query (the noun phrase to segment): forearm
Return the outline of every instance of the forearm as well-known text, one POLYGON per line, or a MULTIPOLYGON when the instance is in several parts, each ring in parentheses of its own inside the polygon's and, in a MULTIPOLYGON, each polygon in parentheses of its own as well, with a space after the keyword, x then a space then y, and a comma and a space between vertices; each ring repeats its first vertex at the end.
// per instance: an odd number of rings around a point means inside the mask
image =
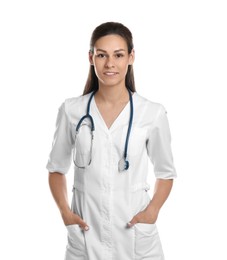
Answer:
POLYGON ((51 192, 56 203, 62 215, 70 210, 69 204, 68 201, 67 188, 65 175, 56 172, 54 173, 49 173, 49 184, 51 192))
POLYGON ((152 198, 146 209, 140 212, 134 216, 128 224, 128 227, 132 227, 133 225, 137 223, 141 223, 154 224, 156 221, 158 217, 159 212, 162 206, 165 202, 169 195, 172 188, 173 182, 173 180, 171 180, 157 179, 155 184, 154 193, 152 198))
POLYGON ((157 212, 159 212, 159 211, 167 199, 171 191, 173 184, 173 180, 171 179, 165 179, 167 180, 161 179, 157 179, 155 184, 154 193, 152 198, 148 206, 148 208, 151 208, 157 212))
POLYGON ((89 227, 81 218, 81 217, 71 211, 68 201, 67 188, 66 180, 65 175, 56 172, 54 173, 49 173, 49 183, 50 189, 58 207, 61 213, 63 221, 64 221, 65 225, 69 225, 78 224, 81 228, 82 229, 86 231, 90 228, 89 227))

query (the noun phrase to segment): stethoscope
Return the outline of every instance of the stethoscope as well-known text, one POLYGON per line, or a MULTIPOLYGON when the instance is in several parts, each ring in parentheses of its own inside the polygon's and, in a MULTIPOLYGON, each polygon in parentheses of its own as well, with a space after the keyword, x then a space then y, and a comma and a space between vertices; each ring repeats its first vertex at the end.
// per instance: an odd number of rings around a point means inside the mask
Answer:
MULTIPOLYGON (((74 163, 78 168, 82 168, 83 169, 90 165, 92 160, 92 153, 94 134, 95 128, 94 121, 91 115, 90 114, 90 107, 91 101, 94 96, 96 92, 95 90, 91 95, 88 102, 87 106, 87 110, 85 115, 80 119, 76 127, 75 141, 76 143, 77 136, 79 132, 81 125, 85 119, 88 119, 90 121, 91 127, 91 141, 90 154, 90 158, 87 164, 88 165, 80 165, 76 162, 75 155, 75 150, 74 148, 73 159, 74 163)), ((132 95, 129 89, 127 87, 128 93, 129 91, 130 107, 130 114, 128 128, 126 137, 125 142, 124 151, 123 156, 118 163, 118 168, 119 172, 124 172, 122 171, 128 170, 129 166, 129 162, 127 158, 128 146, 130 134, 132 126, 133 118, 133 104, 132 95)))

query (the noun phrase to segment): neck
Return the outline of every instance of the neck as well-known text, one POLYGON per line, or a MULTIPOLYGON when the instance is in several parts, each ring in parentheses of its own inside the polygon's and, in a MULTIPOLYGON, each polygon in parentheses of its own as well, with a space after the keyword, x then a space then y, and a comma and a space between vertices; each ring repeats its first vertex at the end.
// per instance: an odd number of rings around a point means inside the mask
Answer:
POLYGON ((124 101, 126 102, 129 100, 129 96, 127 88, 125 86, 121 87, 116 86, 110 87, 105 87, 99 86, 99 88, 96 94, 95 93, 96 98, 100 100, 101 101, 109 103, 116 103, 124 101))

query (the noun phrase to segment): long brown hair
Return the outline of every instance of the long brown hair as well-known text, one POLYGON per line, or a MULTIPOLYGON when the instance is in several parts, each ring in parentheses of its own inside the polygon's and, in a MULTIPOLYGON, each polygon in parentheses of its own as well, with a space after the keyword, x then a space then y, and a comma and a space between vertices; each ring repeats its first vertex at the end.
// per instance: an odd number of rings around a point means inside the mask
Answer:
MULTIPOLYGON (((96 27, 92 34, 90 42, 90 52, 94 52, 94 46, 97 40, 102 37, 108 35, 113 34, 121 36, 126 41, 128 49, 128 54, 130 54, 133 49, 133 41, 132 34, 129 29, 122 24, 117 22, 106 22, 96 27)), ((90 92, 98 90, 98 79, 95 73, 94 66, 90 65, 88 76, 83 93, 83 95, 90 93, 90 92)), ((132 65, 129 65, 125 80, 125 84, 127 88, 134 92, 136 91, 135 86, 133 69, 132 65)))

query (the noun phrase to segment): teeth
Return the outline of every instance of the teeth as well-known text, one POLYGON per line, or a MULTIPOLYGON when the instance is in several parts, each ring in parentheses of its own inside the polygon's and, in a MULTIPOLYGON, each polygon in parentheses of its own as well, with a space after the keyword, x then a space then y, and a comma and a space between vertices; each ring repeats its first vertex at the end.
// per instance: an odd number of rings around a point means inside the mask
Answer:
POLYGON ((107 75, 114 75, 116 73, 104 73, 107 75))

